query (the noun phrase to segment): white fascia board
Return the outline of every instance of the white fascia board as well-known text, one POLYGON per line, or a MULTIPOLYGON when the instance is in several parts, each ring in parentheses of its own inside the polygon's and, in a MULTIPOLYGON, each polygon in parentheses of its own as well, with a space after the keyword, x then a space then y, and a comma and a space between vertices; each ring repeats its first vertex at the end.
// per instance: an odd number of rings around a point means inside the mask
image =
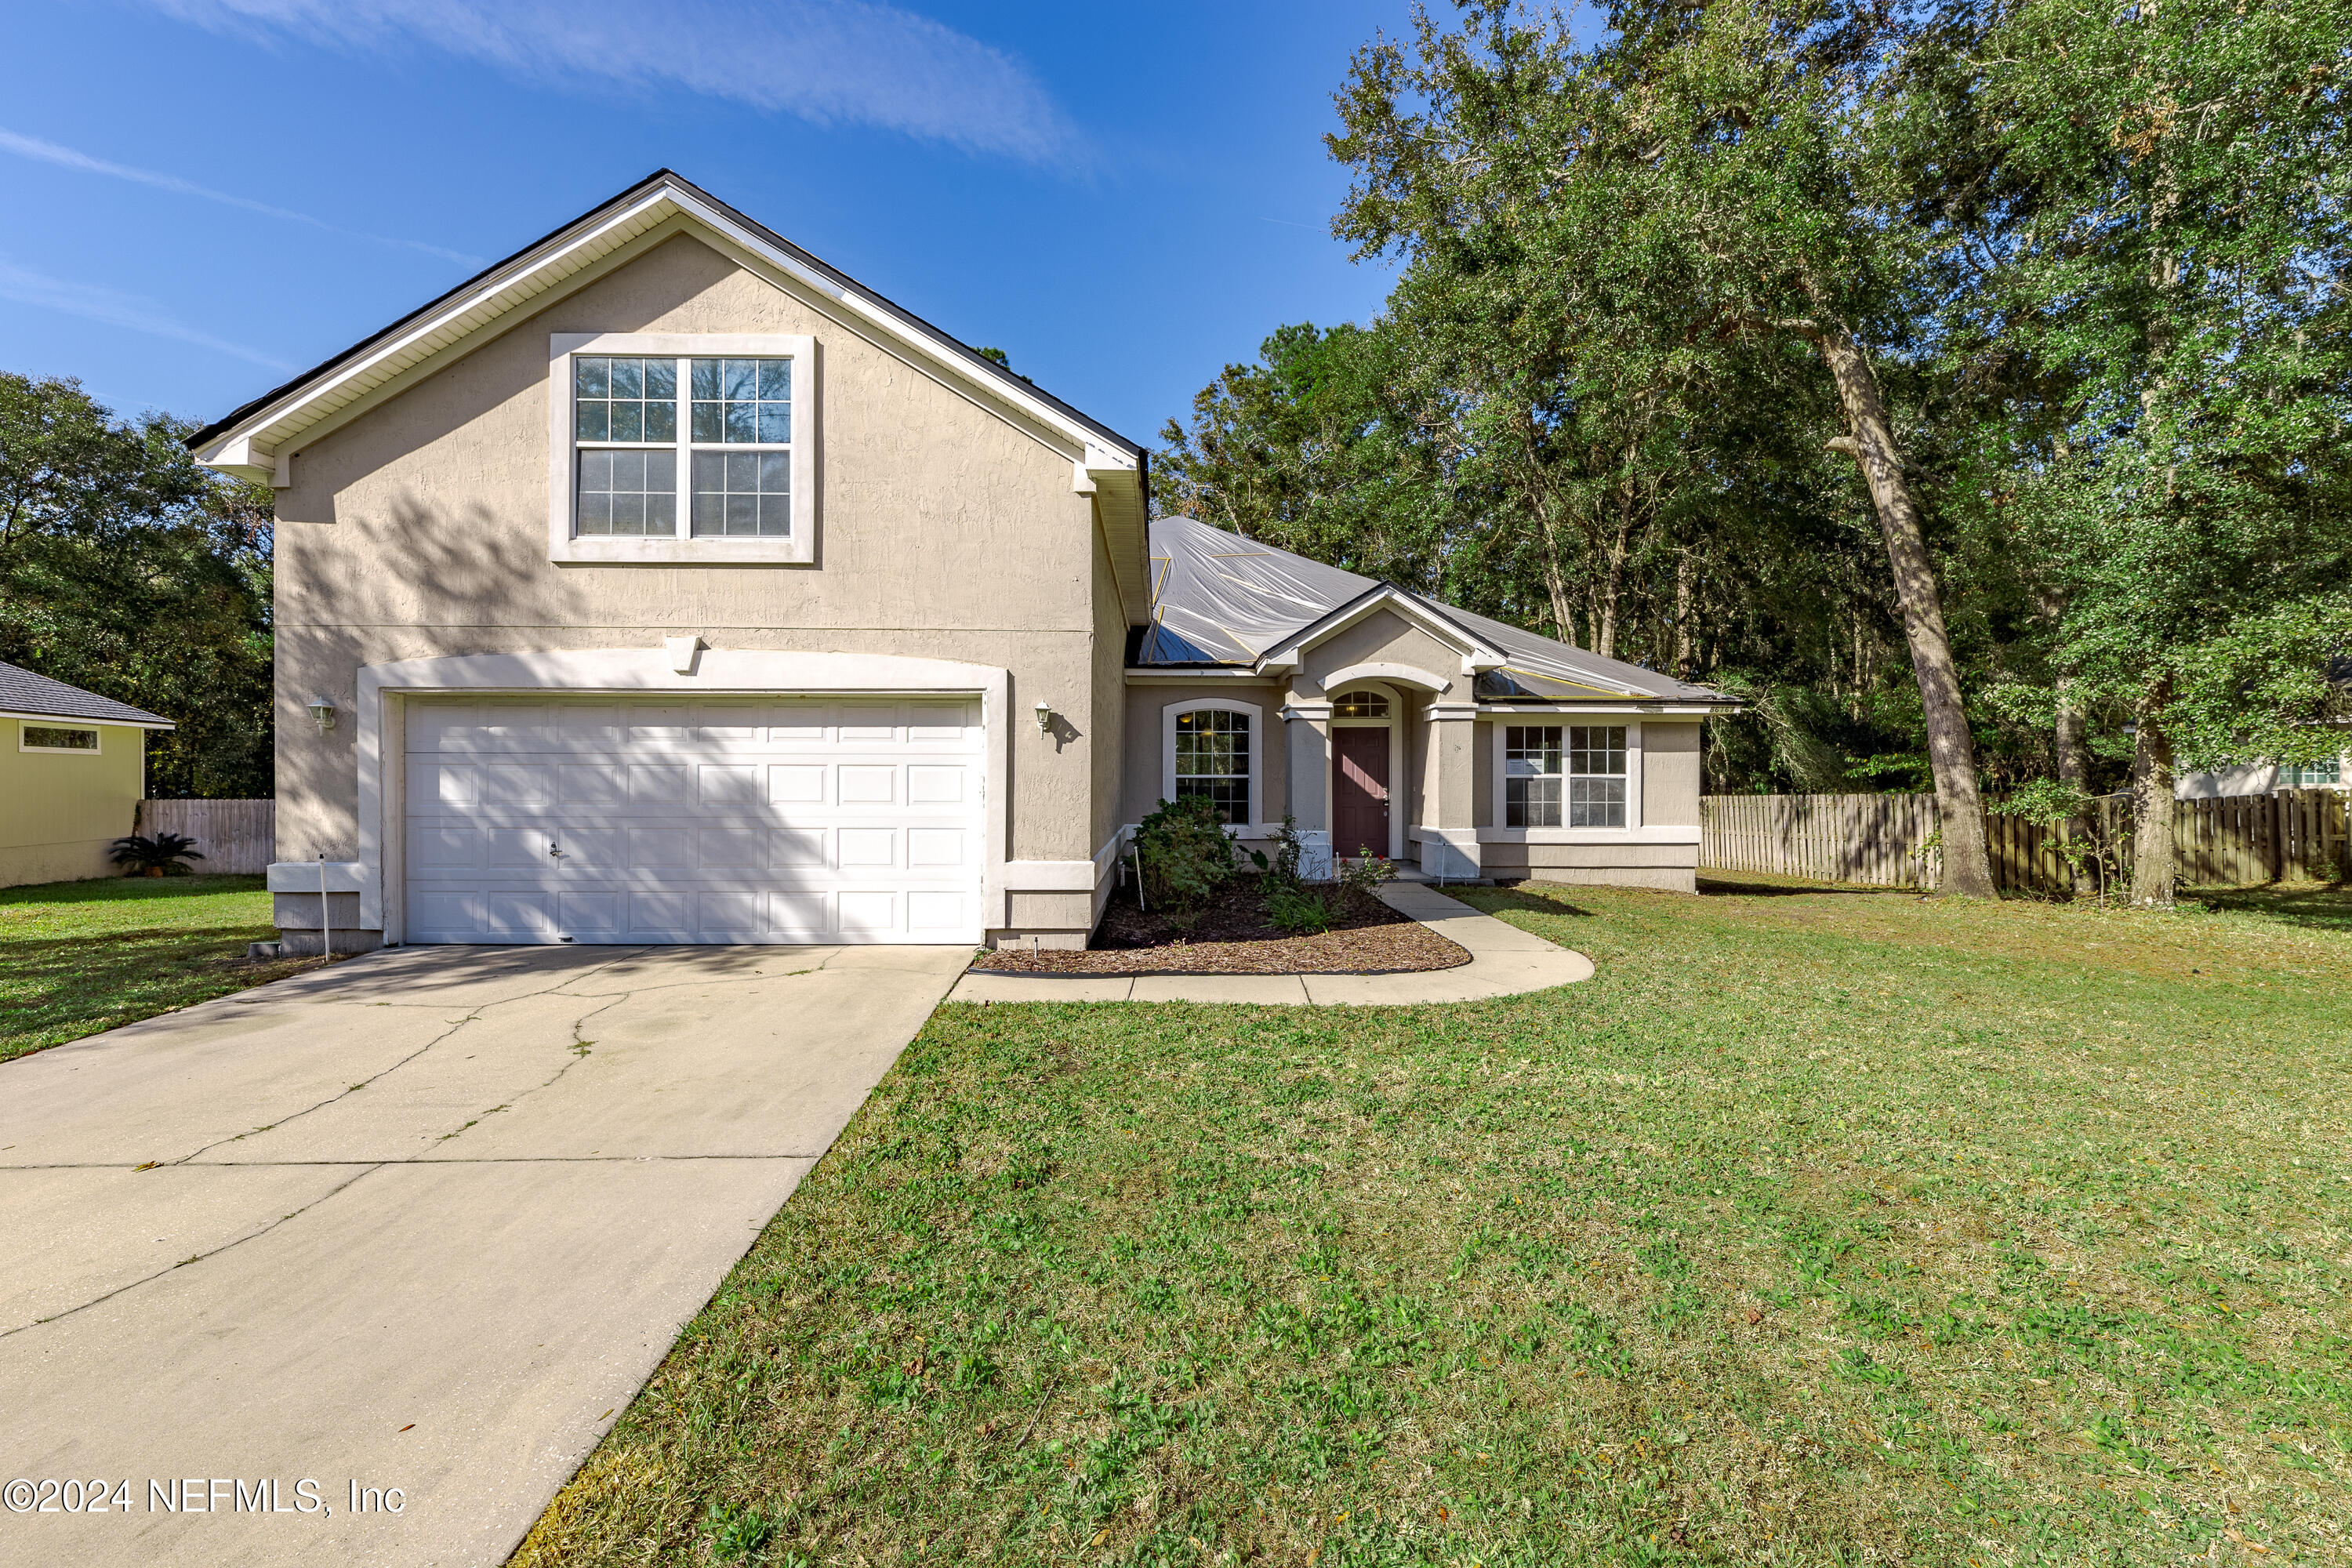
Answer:
POLYGON ((1738 712, 1740 705, 1681 702, 1645 702, 1636 698, 1592 702, 1535 704, 1479 703, 1479 717, 1497 719, 1519 715, 1563 716, 1647 720, 1699 719, 1738 712))
POLYGON ((905 325, 895 312, 826 277, 674 186, 663 186, 622 207, 611 209, 567 232, 351 361, 250 416, 197 454, 199 462, 234 473, 268 465, 268 471, 243 474, 267 482, 275 473, 275 450, 389 380, 492 329, 497 321, 675 216, 682 216, 906 347, 918 351, 933 368, 1011 406, 1068 439, 1073 451, 1085 452, 1089 469, 1136 472, 1138 459, 1102 445, 1099 437, 1012 381, 962 363, 905 325))
POLYGON ((1245 681, 1256 684, 1272 684, 1271 678, 1252 666, 1189 668, 1142 668, 1130 667, 1125 673, 1129 684, 1189 684, 1201 682, 1245 681))
POLYGON ((68 727, 118 727, 161 731, 176 730, 176 723, 168 721, 98 718, 72 714, 45 713, 0 709, 0 719, 16 720, 47 726, 68 727))
POLYGON ((1257 668, 1263 672, 1296 669, 1307 650, 1355 626, 1382 608, 1391 609, 1462 654, 1466 661, 1485 669, 1503 664, 1504 656, 1452 622, 1443 618, 1392 586, 1384 585, 1351 605, 1302 629, 1287 644, 1260 658, 1257 668))

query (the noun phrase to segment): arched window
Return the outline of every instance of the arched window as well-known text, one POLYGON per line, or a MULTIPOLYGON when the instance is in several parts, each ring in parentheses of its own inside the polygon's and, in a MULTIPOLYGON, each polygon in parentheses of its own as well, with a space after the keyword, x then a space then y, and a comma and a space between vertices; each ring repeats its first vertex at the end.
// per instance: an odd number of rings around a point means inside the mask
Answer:
POLYGON ((1166 709, 1163 795, 1171 800, 1202 795, 1215 805, 1221 821, 1235 826, 1253 824, 1257 794, 1260 711, 1255 706, 1225 700, 1202 700, 1166 709))
POLYGON ((1389 718, 1390 707, 1387 697, 1376 691, 1365 690, 1353 690, 1342 694, 1335 700, 1333 719, 1383 720, 1389 718))

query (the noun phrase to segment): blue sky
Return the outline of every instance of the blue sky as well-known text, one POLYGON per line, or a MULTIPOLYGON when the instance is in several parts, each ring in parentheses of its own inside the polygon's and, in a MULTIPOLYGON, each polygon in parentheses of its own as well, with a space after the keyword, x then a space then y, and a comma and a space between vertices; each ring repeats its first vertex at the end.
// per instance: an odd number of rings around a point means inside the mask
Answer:
POLYGON ((1352 49, 1407 18, 1399 4, 901 5, 841 0, 71 0, 14 10, 0 122, 0 188, 16 220, 0 230, 0 369, 78 376, 103 403, 210 418, 326 357, 665 164, 967 342, 1005 348, 1017 370, 1133 438, 1149 443, 1214 374, 1286 321, 1364 320, 1386 293, 1387 269, 1354 264, 1328 229, 1347 182, 1320 144, 1352 49))

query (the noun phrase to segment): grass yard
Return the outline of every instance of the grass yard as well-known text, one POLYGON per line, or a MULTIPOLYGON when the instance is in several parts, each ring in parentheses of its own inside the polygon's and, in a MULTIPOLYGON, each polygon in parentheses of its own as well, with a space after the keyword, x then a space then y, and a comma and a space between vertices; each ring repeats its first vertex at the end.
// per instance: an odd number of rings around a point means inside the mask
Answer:
POLYGON ((1674 1563, 2095 1564, 2352 1562, 2352 901, 2340 893, 2243 894, 2166 915, 1758 886, 1694 899, 1605 889, 1471 893, 1483 908, 1593 955, 1594 982, 1531 998, 1418 1011, 1058 1005, 943 1007, 528 1539, 518 1563, 1538 1564, 1674 1563))
POLYGON ((245 958, 247 943, 275 937, 269 896, 258 876, 195 876, 185 878, 89 880, 0 889, 0 1061, 284 976, 316 964, 316 959, 255 963, 245 958))

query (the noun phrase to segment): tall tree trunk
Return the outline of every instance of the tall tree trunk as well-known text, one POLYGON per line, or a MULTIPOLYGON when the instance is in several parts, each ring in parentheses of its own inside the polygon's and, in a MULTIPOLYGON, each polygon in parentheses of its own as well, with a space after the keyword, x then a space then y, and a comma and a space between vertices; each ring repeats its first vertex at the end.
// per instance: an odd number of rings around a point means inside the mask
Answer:
POLYGON ((1692 609, 1694 571, 1690 549, 1686 546, 1678 551, 1675 570, 1673 638, 1673 672, 1678 680, 1687 681, 1693 679, 1693 646, 1690 625, 1692 609))
POLYGON ((2132 903, 2145 907, 2170 908, 2174 902, 2176 883, 2173 747, 2163 721, 2171 689, 2168 677, 2154 684, 2137 706, 2132 785, 2134 814, 2134 845, 2131 891, 2132 903))
POLYGON ((1619 524, 1605 557, 1605 572, 1597 592, 1599 615, 1593 651, 1603 658, 1613 658, 1629 534, 1632 524, 1631 514, 1621 510, 1619 524))
MULTIPOLYGON (((2089 786, 2089 757, 2084 713, 2073 695, 2074 677, 2063 675, 2056 677, 2056 705, 2053 738, 2059 782, 2087 796, 2089 786)), ((2079 815, 2070 818, 2066 828, 2077 845, 2090 842, 2096 836, 2092 817, 2079 815)), ((2074 890, 2078 896, 2089 890, 2088 880, 2079 866, 2073 876, 2074 890)))
POLYGON ((1843 328, 1833 323, 1820 329, 1814 340, 1832 376, 1853 435, 1832 445, 1856 458, 1867 484, 1886 544, 1923 707, 1942 834, 1944 869, 1938 893, 1989 898, 1997 894, 1990 866, 1972 742, 1963 712, 1959 683, 1941 612, 1937 585, 1926 551, 1918 510, 1904 477, 1882 391, 1862 349, 1843 328))
POLYGON ((2058 780, 2087 794, 2089 789, 2089 759, 2085 716, 2073 694, 2074 677, 2060 675, 2056 679, 2056 705, 2053 739, 2058 780))

